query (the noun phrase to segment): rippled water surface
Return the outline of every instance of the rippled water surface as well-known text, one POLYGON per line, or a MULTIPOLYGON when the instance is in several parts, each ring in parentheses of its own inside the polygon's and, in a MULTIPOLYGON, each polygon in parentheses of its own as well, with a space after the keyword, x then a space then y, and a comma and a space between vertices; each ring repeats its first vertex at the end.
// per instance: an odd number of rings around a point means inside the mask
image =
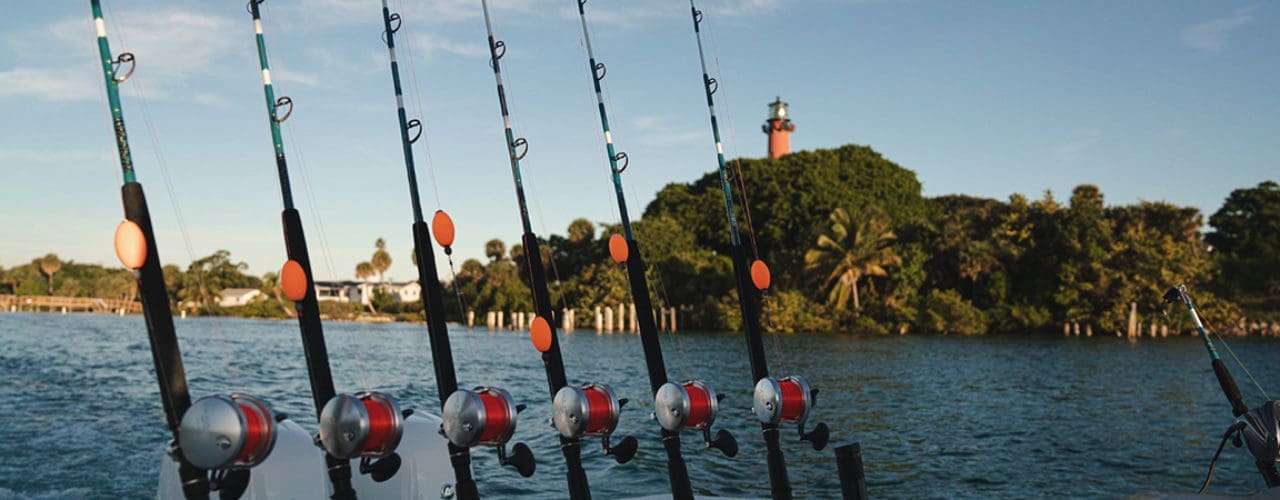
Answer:
MULTIPOLYGON (((1113 497, 1146 491, 1195 491, 1230 416, 1199 340, 1188 337, 1132 343, 1114 338, 1006 337, 856 337, 809 335, 766 340, 773 374, 801 373, 821 392, 815 418, 832 426, 832 445, 861 442, 872 498, 1069 496, 1113 497)), ((160 452, 167 439, 142 317, 0 313, 0 498, 140 498, 154 495, 160 452)), ((196 318, 177 321, 192 397, 235 390, 259 395, 314 431, 314 416, 296 322, 196 318)), ((537 475, 527 480, 498 465, 489 449, 476 452, 474 467, 483 496, 564 497, 563 469, 554 432, 545 422, 550 406, 541 360, 523 335, 454 329, 452 335, 461 386, 501 385, 528 406, 515 437, 530 444, 539 461, 537 475)), ((694 435, 685 435, 685 452, 696 493, 766 497, 769 491, 760 430, 749 410, 751 383, 741 334, 685 334, 662 338, 672 379, 701 378, 726 395, 719 422, 737 436, 743 451, 733 460, 702 449, 694 435)), ((604 381, 634 403, 625 407, 619 433, 640 437, 640 452, 632 463, 619 466, 592 446, 583 446, 592 492, 599 498, 666 491, 665 455, 657 437, 640 343, 635 335, 598 335, 580 330, 561 339, 570 381, 604 381)), ((338 391, 381 390, 395 394, 404 405, 431 410, 436 394, 424 326, 330 323, 325 326, 338 391)), ((839 485, 831 448, 818 452, 794 439, 794 426, 782 433, 791 478, 798 497, 838 497, 839 485)), ((1280 394, 1280 343, 1241 338, 1230 343, 1268 391, 1280 394)), ((1244 451, 1227 446, 1210 491, 1247 494, 1265 488, 1244 451)), ((1262 401, 1259 393, 1233 365, 1250 405, 1262 401)))

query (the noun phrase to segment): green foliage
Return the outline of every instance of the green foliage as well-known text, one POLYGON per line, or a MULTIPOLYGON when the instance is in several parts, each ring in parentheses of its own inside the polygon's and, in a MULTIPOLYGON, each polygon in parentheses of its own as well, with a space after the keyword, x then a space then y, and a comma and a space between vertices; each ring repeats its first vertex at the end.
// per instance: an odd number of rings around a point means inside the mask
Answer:
POLYGON ((836 325, 832 315, 823 304, 815 304, 808 300, 802 292, 790 290, 772 292, 766 299, 763 311, 763 322, 766 329, 771 332, 789 333, 806 332, 826 332, 834 330, 836 325))
POLYGON ((931 290, 921 301, 920 312, 916 325, 920 331, 932 333, 968 335, 979 335, 987 332, 986 317, 984 313, 954 290, 931 290))
POLYGON ((1217 289, 1225 291, 1230 290, 1229 296, 1250 301, 1257 297, 1280 293, 1280 185, 1273 181, 1266 181, 1253 188, 1238 189, 1232 192, 1222 207, 1210 217, 1210 222, 1216 230, 1205 237, 1206 242, 1213 246, 1216 260, 1221 267, 1222 274, 1217 289))

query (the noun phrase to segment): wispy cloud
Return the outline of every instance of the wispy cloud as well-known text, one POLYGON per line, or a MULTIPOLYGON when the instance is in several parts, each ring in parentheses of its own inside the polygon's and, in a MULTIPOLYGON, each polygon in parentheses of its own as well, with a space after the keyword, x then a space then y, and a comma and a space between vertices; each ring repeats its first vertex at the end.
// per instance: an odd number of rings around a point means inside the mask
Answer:
POLYGON ((419 55, 424 54, 429 57, 431 53, 440 52, 466 56, 479 56, 488 54, 488 47, 481 43, 460 42, 446 38, 437 34, 426 33, 412 36, 410 42, 413 48, 419 55))
POLYGON ((687 128, 683 129, 675 129, 669 125, 674 122, 670 118, 656 115, 641 115, 629 119, 628 123, 636 130, 633 134, 640 145, 665 147, 687 144, 704 139, 706 132, 700 129, 687 128))
MULTIPOLYGON (((658 6, 651 2, 602 3, 589 6, 588 14, 590 22, 594 25, 606 25, 618 28, 633 29, 642 27, 652 22, 682 18, 687 19, 690 14, 689 9, 678 4, 658 6)), ((709 16, 743 18, 767 13, 781 9, 785 0, 732 0, 703 6, 699 5, 700 10, 705 10, 709 16)), ((577 18, 578 14, 575 6, 560 6, 559 16, 577 18)))
POLYGON ((1253 13, 1258 9, 1257 5, 1238 9, 1228 16, 1213 19, 1194 25, 1183 30, 1180 37, 1183 44, 1192 49, 1203 53, 1214 54, 1220 53, 1226 46, 1226 36, 1253 20, 1253 13))
POLYGON ((47 149, 43 150, 16 148, 0 148, 0 160, 11 161, 17 163, 36 163, 40 164, 69 163, 92 161, 110 161, 110 155, 100 151, 76 150, 65 150, 47 149))
POLYGON ((1091 128, 1078 131, 1072 134, 1068 140, 1051 148, 1051 151, 1054 157, 1061 161, 1071 160, 1077 158, 1079 154, 1087 150, 1100 142, 1103 138, 1103 133, 1101 129, 1091 128))
POLYGON ((94 78, 93 68, 88 65, 78 67, 42 68, 19 67, 6 71, 0 71, 0 96, 26 97, 48 102, 62 102, 94 99, 98 94, 96 85, 102 84, 94 78))
MULTIPOLYGON (((135 53, 138 72, 133 76, 153 91, 152 97, 164 97, 163 89, 194 77, 213 73, 219 65, 219 59, 231 52, 235 43, 224 34, 232 27, 230 18, 169 9, 122 11, 117 16, 129 19, 128 29, 109 21, 107 27, 115 55, 125 52, 135 53)), ((44 28, 54 41, 67 47, 69 52, 86 54, 85 63, 68 63, 40 66, 34 62, 0 72, 0 96, 32 97, 43 101, 62 102, 94 99, 99 95, 102 75, 95 63, 89 63, 88 54, 94 50, 92 30, 83 19, 68 19, 44 28)))

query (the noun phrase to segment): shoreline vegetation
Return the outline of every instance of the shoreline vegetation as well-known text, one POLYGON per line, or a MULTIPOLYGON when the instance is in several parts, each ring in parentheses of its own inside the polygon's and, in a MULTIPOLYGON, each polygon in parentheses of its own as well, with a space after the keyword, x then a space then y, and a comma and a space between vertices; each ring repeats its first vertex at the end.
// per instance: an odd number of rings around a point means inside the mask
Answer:
MULTIPOLYGON (((881 334, 1092 333, 1099 335, 1155 334, 1166 327, 1174 335, 1193 328, 1185 314, 1164 314, 1163 292, 1176 284, 1187 283, 1208 326, 1225 335, 1280 334, 1280 186, 1274 180, 1234 190, 1207 222, 1198 209, 1157 201, 1107 207, 1097 186, 1078 185, 1064 204, 1047 190, 1038 200, 1016 193, 1003 200, 957 195, 923 197, 917 176, 866 146, 850 145, 834 149, 797 152, 778 159, 742 159, 731 162, 737 197, 750 205, 737 207, 748 248, 771 268, 773 285, 764 299, 762 322, 769 331, 881 334)), ((732 276, 719 175, 713 171, 692 182, 667 184, 646 208, 634 228, 646 261, 655 307, 676 308, 681 330, 736 331, 742 325, 732 276)), ((576 328, 593 328, 597 309, 631 302, 624 269, 609 258, 608 238, 620 231, 616 223, 578 218, 561 234, 539 240, 557 310, 572 309, 576 328)), ((276 273, 252 276, 223 249, 186 266, 166 265, 163 270, 175 314, 289 318, 294 308, 281 293, 276 273), (253 289, 261 292, 244 306, 217 306, 224 289, 253 289)), ((486 261, 467 259, 447 287, 456 298, 445 302, 448 321, 466 324, 466 310, 483 319, 488 311, 533 311, 526 283, 529 263, 521 246, 494 239, 485 244, 486 261)), ((137 301, 136 287, 130 270, 66 261, 52 253, 12 268, 0 268, 0 295, 78 297, 137 301)), ((423 321, 422 304, 379 286, 392 258, 380 237, 372 260, 355 265, 353 287, 365 282, 360 302, 321 301, 322 316, 330 320, 423 321)))

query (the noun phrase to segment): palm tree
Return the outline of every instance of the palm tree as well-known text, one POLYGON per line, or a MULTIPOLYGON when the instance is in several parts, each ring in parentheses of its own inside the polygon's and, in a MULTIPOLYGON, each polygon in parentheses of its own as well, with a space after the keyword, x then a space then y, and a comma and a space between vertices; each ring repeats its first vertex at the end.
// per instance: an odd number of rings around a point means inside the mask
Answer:
POLYGON ((55 254, 51 253, 45 256, 40 260, 39 267, 42 272, 48 277, 48 284, 49 294, 53 295, 53 287, 52 280, 55 273, 59 271, 62 266, 60 259, 55 254))
POLYGON ((860 310, 858 281, 865 276, 887 276, 887 267, 901 264, 902 260, 890 246, 896 239, 896 235, 888 229, 888 216, 878 209, 871 209, 857 219, 841 208, 837 208, 828 216, 831 223, 828 234, 819 235, 816 247, 806 251, 804 258, 806 271, 819 278, 824 288, 829 287, 828 302, 838 310, 843 310, 851 297, 855 312, 860 310))
POLYGON ((361 262, 356 265, 355 272, 355 277, 362 280, 375 275, 376 271, 372 264, 366 261, 367 262, 361 262))
POLYGON ((390 254, 386 250, 386 244, 384 238, 378 238, 375 243, 376 249, 370 261, 379 278, 379 282, 383 281, 383 276, 386 270, 390 268, 392 261, 390 254))
POLYGON ((485 245, 485 255, 493 262, 501 261, 506 254, 505 244, 499 239, 494 238, 488 241, 485 245))
POLYGON ((577 218, 570 223, 567 229, 568 241, 574 244, 590 243, 594 238, 595 232, 594 226, 587 218, 577 218))

